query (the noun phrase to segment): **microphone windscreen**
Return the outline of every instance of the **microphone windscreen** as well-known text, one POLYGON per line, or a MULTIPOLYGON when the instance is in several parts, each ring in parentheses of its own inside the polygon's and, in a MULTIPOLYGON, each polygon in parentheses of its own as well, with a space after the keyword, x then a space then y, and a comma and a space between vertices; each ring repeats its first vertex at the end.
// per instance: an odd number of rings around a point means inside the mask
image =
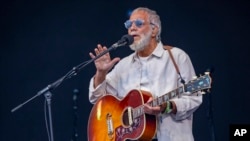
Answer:
POLYGON ((127 34, 121 37, 123 38, 121 40, 126 42, 126 45, 131 45, 134 41, 134 39, 132 35, 127 34))

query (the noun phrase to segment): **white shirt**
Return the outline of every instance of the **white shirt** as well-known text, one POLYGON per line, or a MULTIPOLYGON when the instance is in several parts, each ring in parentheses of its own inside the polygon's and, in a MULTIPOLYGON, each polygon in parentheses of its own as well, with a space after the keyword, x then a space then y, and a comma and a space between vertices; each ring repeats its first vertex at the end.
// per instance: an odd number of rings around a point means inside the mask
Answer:
MULTIPOLYGON (((145 58, 138 57, 136 53, 132 53, 132 54, 124 58, 117 63, 113 70, 106 75, 106 80, 94 89, 93 84, 93 78, 91 79, 89 89, 89 99, 91 103, 95 103, 98 98, 106 94, 112 94, 117 97, 121 98, 125 97, 128 92, 133 89, 139 89, 148 91, 155 97, 160 96, 167 93, 181 85, 180 81, 179 76, 176 71, 172 61, 169 55, 168 51, 163 49, 163 44, 160 42, 150 56, 145 58)), ((193 113, 199 106, 202 102, 202 96, 181 96, 183 97, 171 99, 176 103, 177 110, 177 114, 159 114, 157 122, 157 135, 158 141, 194 141, 192 130, 193 113)), ((178 66, 182 77, 186 82, 190 81, 195 74, 194 68, 188 55, 182 50, 178 48, 174 47, 171 51, 178 66)))

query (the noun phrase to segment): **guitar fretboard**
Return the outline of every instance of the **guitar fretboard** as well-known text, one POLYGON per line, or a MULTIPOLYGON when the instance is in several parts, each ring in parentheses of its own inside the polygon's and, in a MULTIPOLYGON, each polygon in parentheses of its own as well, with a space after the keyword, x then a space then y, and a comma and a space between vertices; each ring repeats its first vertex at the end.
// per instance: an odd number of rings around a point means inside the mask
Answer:
MULTIPOLYGON (((169 92, 168 93, 163 95, 159 97, 158 97, 150 102, 148 104, 153 107, 160 105, 167 102, 168 101, 173 98, 179 96, 183 93, 184 93, 184 86, 182 86, 178 88, 169 92)), ((133 117, 134 119, 144 114, 144 109, 143 111, 144 106, 142 105, 140 105, 140 106, 133 109, 132 114, 133 112, 133 117)))
MULTIPOLYGON (((186 84, 175 89, 169 92, 168 93, 156 98, 150 102, 146 104, 148 104, 153 107, 160 105, 167 102, 168 101, 173 98, 178 96, 179 97, 186 92, 193 94, 192 93, 211 88, 211 79, 209 75, 209 72, 205 73, 205 75, 201 76, 200 77, 190 81, 186 84)), ((133 119, 134 119, 144 114, 144 109, 143 111, 144 105, 141 105, 137 107, 133 109, 132 108, 132 113, 133 119)))

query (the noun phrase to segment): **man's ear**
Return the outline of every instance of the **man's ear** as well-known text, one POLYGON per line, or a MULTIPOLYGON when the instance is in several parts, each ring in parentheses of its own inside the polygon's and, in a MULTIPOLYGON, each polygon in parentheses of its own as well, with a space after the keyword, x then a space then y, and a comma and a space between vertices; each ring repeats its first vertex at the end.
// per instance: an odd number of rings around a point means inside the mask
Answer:
POLYGON ((152 27, 152 36, 155 37, 157 36, 158 31, 158 27, 154 25, 152 27))

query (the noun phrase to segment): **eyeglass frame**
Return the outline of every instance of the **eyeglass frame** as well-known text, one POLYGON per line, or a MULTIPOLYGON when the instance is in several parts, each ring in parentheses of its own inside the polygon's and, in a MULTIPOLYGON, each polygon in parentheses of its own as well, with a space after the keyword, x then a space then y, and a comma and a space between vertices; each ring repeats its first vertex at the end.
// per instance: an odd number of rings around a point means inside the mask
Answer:
MULTIPOLYGON (((137 19, 133 20, 128 20, 124 22, 124 25, 126 29, 128 29, 132 27, 133 23, 134 23, 137 28, 141 28, 145 23, 145 21, 141 19, 137 19), (130 26, 127 25, 130 24, 130 26)), ((148 24, 154 25, 155 25, 155 24, 151 22, 148 24)))

